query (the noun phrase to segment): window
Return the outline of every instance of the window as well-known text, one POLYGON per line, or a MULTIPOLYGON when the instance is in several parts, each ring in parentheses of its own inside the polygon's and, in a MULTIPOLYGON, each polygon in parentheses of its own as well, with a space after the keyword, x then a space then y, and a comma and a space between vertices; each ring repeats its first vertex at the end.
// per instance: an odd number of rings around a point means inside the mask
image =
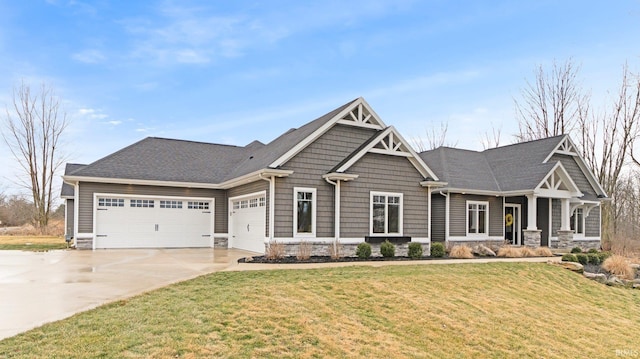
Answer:
MULTIPOLYGON (((188 206, 187 204, 188 209, 199 209, 208 210, 209 208, 209 202, 202 202, 192 201, 188 201, 188 206)), ((235 207, 236 202, 235 204, 234 202, 234 209, 238 209, 235 207)))
POLYGON ((99 198, 98 201, 98 206, 103 207, 124 207, 124 199, 112 198, 99 198))
POLYGON ((488 211, 489 207, 487 202, 467 201, 467 235, 488 235, 488 230, 489 220, 488 211))
POLYGON ((370 225, 371 231, 371 235, 382 235, 391 234, 402 235, 402 205, 403 195, 396 193, 381 193, 371 192, 371 202, 370 213, 371 221, 370 225))
POLYGON ((573 230, 576 235, 584 235, 584 215, 583 208, 576 208, 570 220, 570 229, 573 230))
POLYGON ((249 208, 254 208, 258 207, 258 198, 253 198, 249 200, 249 208))
POLYGON ((293 215, 294 223, 294 236, 315 236, 316 224, 316 188, 294 188, 294 211, 293 215))
POLYGON ((259 205, 260 207, 264 207, 266 204, 266 198, 264 197, 260 197, 259 200, 259 205))
POLYGON ((160 208, 168 208, 181 209, 182 207, 182 201, 170 200, 161 200, 160 203, 160 208))
POLYGON ((130 207, 145 208, 154 208, 154 200, 153 200, 131 199, 133 200, 130 200, 130 207))

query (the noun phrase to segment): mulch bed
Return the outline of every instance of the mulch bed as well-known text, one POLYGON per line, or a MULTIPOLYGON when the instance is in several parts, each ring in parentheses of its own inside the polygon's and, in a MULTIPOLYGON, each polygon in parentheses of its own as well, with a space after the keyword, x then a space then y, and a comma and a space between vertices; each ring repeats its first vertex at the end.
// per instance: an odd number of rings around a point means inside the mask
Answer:
POLYGON ((298 260, 295 256, 285 257, 278 259, 269 259, 263 255, 261 256, 247 257, 238 259, 238 263, 268 263, 287 264, 310 263, 319 263, 342 262, 356 262, 379 261, 399 261, 422 260, 436 260, 451 259, 447 257, 438 258, 430 257, 422 257, 415 259, 407 257, 371 257, 366 259, 362 259, 357 257, 344 257, 333 259, 329 256, 313 256, 305 260, 298 260))
MULTIPOLYGON (((394 257, 381 257, 379 256, 363 259, 356 257, 342 257, 337 259, 333 259, 328 256, 313 256, 306 260, 299 260, 294 256, 284 257, 280 259, 268 259, 265 255, 259 256, 240 258, 237 263, 255 263, 288 264, 311 263, 351 262, 368 262, 375 261, 373 262, 396 261, 434 261, 452 259, 460 259, 458 258, 452 258, 447 256, 443 257, 422 257, 415 259, 407 257, 398 256, 394 257)), ((503 258, 501 257, 474 256, 473 259, 486 258, 503 258)))

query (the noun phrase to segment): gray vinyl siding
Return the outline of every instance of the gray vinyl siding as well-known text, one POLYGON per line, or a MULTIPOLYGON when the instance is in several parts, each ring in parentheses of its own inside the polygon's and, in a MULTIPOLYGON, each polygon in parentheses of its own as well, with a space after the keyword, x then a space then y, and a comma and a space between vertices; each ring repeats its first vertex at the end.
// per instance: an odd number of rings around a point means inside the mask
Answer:
POLYGON ((590 210, 589 215, 585 219, 585 237, 600 237, 600 207, 597 207, 590 210))
POLYGON ((549 198, 537 198, 537 202, 536 206, 537 212, 537 227, 541 232, 541 246, 548 246, 549 244, 549 198))
POLYGON ((269 182, 262 180, 250 183, 229 189, 227 192, 227 197, 230 198, 246 195, 262 191, 266 191, 266 201, 265 230, 265 237, 269 237, 269 203, 270 199, 269 186, 269 182))
POLYGON ((289 238, 293 236, 293 215, 294 187, 316 188, 316 237, 334 237, 334 186, 326 182, 322 177, 373 135, 376 130, 340 125, 336 125, 282 166, 282 169, 295 171, 290 177, 276 178, 275 201, 275 223, 274 236, 289 238))
POLYGON ((134 195, 166 196, 187 197, 194 197, 215 198, 215 216, 214 227, 215 233, 227 233, 228 229, 227 206, 227 200, 226 191, 222 190, 171 187, 153 186, 129 185, 99 183, 81 182, 79 185, 79 202, 78 229, 80 233, 93 233, 93 201, 94 193, 104 193, 134 195))
POLYGON ((419 182, 424 179, 407 158, 387 155, 368 153, 349 169, 348 173, 360 175, 356 180, 344 183, 341 187, 341 237, 354 238, 368 236, 370 232, 370 191, 403 193, 403 236, 428 238, 428 190, 420 186, 419 182))
POLYGON ((431 222, 432 227, 431 232, 431 241, 441 242, 445 242, 446 230, 446 198, 439 193, 433 193, 432 196, 432 201, 431 203, 432 207, 431 222))
POLYGON ((65 204, 65 209, 66 223, 65 234, 67 235, 74 236, 74 199, 66 199, 65 204))
POLYGON ((502 201, 502 197, 474 195, 467 195, 452 193, 450 195, 450 236, 466 236, 467 225, 466 221, 467 213, 467 201, 482 201, 489 202, 489 236, 503 236, 504 227, 502 201))
POLYGON ((549 162, 554 163, 560 161, 568 173, 571 178, 579 189, 586 195, 584 199, 593 200, 597 199, 596 192, 589 182, 587 178, 578 165, 575 159, 571 156, 556 154, 554 154, 551 158, 549 162))
POLYGON ((557 237, 557 231, 560 230, 561 226, 561 200, 559 199, 552 199, 552 230, 551 237, 557 237))

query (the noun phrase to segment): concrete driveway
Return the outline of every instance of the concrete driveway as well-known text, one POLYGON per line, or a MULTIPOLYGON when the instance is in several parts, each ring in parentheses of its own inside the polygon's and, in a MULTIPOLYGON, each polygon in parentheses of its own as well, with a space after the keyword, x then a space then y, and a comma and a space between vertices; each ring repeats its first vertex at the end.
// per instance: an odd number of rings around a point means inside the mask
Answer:
POLYGON ((125 250, 71 251, 54 251, 41 253, 17 251, 0 251, 0 340, 50 322, 63 319, 79 312, 91 309, 106 303, 125 298, 174 283, 216 271, 227 270, 237 265, 237 258, 249 256, 254 253, 233 249, 147 249, 125 250))

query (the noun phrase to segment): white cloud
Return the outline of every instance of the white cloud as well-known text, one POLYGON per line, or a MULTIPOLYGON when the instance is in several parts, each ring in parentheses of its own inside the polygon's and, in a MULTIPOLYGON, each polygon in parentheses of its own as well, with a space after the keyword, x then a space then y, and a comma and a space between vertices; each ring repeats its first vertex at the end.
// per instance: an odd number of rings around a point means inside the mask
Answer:
POLYGON ((114 120, 110 121, 108 121, 105 123, 115 126, 122 124, 122 121, 118 120, 114 120))
POLYGON ((87 119, 94 120, 102 120, 108 117, 110 117, 99 110, 94 109, 90 108, 81 108, 77 111, 78 115, 79 115, 87 119))
POLYGON ((106 57, 100 50, 90 49, 79 52, 73 54, 72 57, 75 60, 83 63, 92 64, 100 63, 105 61, 106 57))

